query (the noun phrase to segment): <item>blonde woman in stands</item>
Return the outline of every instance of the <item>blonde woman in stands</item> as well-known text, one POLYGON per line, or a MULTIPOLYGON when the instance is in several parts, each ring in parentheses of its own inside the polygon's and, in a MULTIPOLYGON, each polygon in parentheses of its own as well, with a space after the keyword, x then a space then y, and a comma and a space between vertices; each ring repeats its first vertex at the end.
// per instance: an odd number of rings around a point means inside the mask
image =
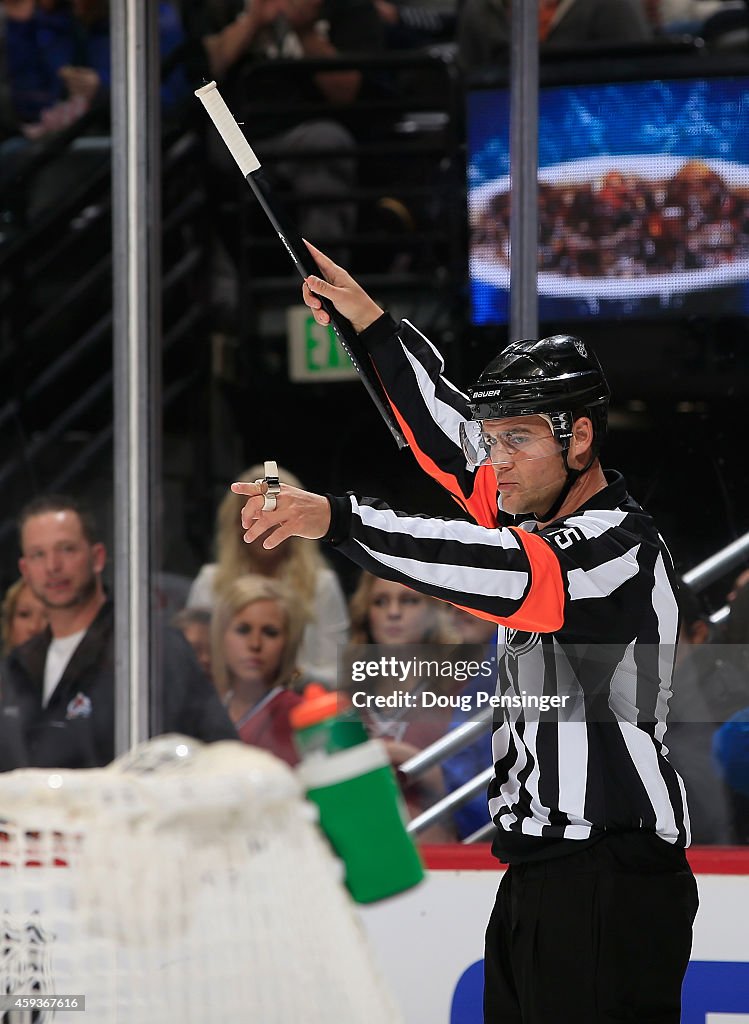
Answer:
POLYGON ((13 648, 22 644, 45 629, 48 622, 46 607, 33 593, 23 579, 19 579, 7 589, 2 604, 2 615, 1 652, 5 655, 13 648))
MULTIPOLYGON (((441 612, 442 601, 418 593, 399 583, 380 579, 365 571, 350 601, 351 641, 348 651, 349 662, 368 657, 364 645, 377 645, 372 657, 381 658, 384 648, 393 648, 393 656, 409 661, 413 656, 426 661, 449 662, 454 638, 446 627, 441 612), (439 650, 439 645, 446 645, 443 652, 439 650)), ((419 751, 430 745, 448 730, 451 714, 450 708, 420 707, 419 693, 435 693, 445 695, 456 691, 452 677, 421 678, 412 674, 404 679, 368 677, 365 683, 349 683, 352 691, 365 691, 367 695, 386 695, 408 691, 416 700, 416 707, 367 708, 363 716, 369 735, 384 740, 395 770, 419 751)), ((440 769, 436 766, 412 782, 401 781, 401 787, 411 818, 416 816, 444 795, 444 784, 440 769)), ((454 839, 453 822, 435 824, 419 836, 422 842, 445 842, 454 839)))
POLYGON ((399 583, 384 580, 364 571, 350 600, 349 606, 351 625, 351 645, 372 644, 442 644, 452 642, 456 637, 443 623, 441 612, 443 602, 420 594, 399 583))
MULTIPOLYGON (((213 607, 217 595, 221 593, 240 575, 251 573, 282 581, 307 605, 309 616, 298 657, 298 665, 303 677, 332 686, 337 684, 337 661, 339 648, 347 643, 349 620, 344 597, 336 573, 325 564, 318 542, 293 537, 270 551, 262 547, 262 538, 251 545, 244 544, 240 516, 244 501, 242 496, 227 492, 217 513, 216 544, 217 562, 204 565, 191 586, 187 607, 213 607)), ((258 479, 264 475, 264 466, 256 465, 241 473, 239 479, 258 479)), ((279 466, 279 477, 282 483, 300 486, 298 479, 290 472, 279 466)))
POLYGON ((237 578, 219 595, 214 608, 211 627, 212 675, 222 701, 241 741, 265 749, 293 765, 298 761, 288 714, 302 699, 291 689, 297 675, 296 661, 302 636, 307 619, 303 604, 288 587, 278 581, 254 575, 245 575, 237 578))

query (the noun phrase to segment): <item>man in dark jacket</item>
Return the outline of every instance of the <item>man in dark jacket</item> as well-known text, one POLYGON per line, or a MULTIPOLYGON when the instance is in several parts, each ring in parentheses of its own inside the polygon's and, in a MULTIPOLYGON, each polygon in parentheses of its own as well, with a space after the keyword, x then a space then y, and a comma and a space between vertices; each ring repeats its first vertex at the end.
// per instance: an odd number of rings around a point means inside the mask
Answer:
MULTIPOLYGON (((25 762, 32 767, 87 768, 103 766, 114 758, 114 606, 105 594, 101 576, 107 555, 103 544, 96 539, 96 528, 90 516, 71 498, 45 495, 26 506, 18 520, 22 555, 19 564, 24 579, 47 609, 50 623, 46 631, 11 652, 2 668, 2 720, 6 728, 14 724, 25 749, 25 762)), ((206 741, 236 738, 236 733, 211 683, 201 670, 190 647, 179 632, 165 628, 163 636, 163 731, 178 732, 206 741)), ((15 767, 4 760, 2 767, 15 767)))

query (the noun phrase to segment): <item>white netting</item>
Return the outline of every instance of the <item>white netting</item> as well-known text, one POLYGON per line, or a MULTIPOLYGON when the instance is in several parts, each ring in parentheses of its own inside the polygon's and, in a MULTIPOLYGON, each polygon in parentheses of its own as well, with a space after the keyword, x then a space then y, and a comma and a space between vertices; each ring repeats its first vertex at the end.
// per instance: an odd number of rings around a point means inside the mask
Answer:
POLYGON ((0 993, 46 992, 86 996, 86 1014, 65 1011, 37 1019, 104 1024, 206 1024, 212 1022, 267 1024, 390 1024, 401 1019, 375 969, 362 927, 340 879, 340 867, 320 835, 291 769, 270 755, 235 742, 203 746, 185 738, 164 737, 142 747, 135 757, 103 770, 54 772, 27 769, 0 776, 0 905, 4 941, 0 953, 0 993))

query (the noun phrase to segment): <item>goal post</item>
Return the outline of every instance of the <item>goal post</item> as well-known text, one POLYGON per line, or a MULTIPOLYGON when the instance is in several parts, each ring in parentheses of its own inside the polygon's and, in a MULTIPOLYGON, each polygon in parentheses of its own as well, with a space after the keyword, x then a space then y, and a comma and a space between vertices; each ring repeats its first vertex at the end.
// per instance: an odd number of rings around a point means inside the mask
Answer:
POLYGON ((0 776, 0 898, 4 942, 0 950, 0 995, 7 1010, 10 996, 47 998, 47 1003, 34 1003, 34 1021, 160 1024, 204 1024, 208 1021, 262 1024, 329 1024, 393 1024, 402 1020, 373 961, 366 934, 343 883, 341 867, 315 824, 315 809, 305 801, 294 772, 271 755, 235 741, 203 745, 189 738, 158 737, 106 768, 88 771, 21 770, 0 776), (85 1018, 76 1007, 50 1004, 51 997, 85 997, 85 1018))

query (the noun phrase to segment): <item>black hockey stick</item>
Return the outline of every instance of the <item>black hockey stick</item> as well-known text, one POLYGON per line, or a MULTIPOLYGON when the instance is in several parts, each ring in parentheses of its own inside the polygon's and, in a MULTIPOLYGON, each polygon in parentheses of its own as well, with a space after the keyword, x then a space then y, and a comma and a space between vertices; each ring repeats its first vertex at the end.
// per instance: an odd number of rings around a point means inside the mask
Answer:
MULTIPOLYGON (((263 173, 258 159, 220 94, 214 81, 196 90, 195 94, 201 101, 302 277, 323 275, 298 231, 291 221, 263 173)), ((331 321, 334 330, 369 394, 400 448, 407 447, 408 443, 398 425, 388 398, 370 363, 368 355, 351 323, 337 311, 329 300, 318 296, 331 321)))

